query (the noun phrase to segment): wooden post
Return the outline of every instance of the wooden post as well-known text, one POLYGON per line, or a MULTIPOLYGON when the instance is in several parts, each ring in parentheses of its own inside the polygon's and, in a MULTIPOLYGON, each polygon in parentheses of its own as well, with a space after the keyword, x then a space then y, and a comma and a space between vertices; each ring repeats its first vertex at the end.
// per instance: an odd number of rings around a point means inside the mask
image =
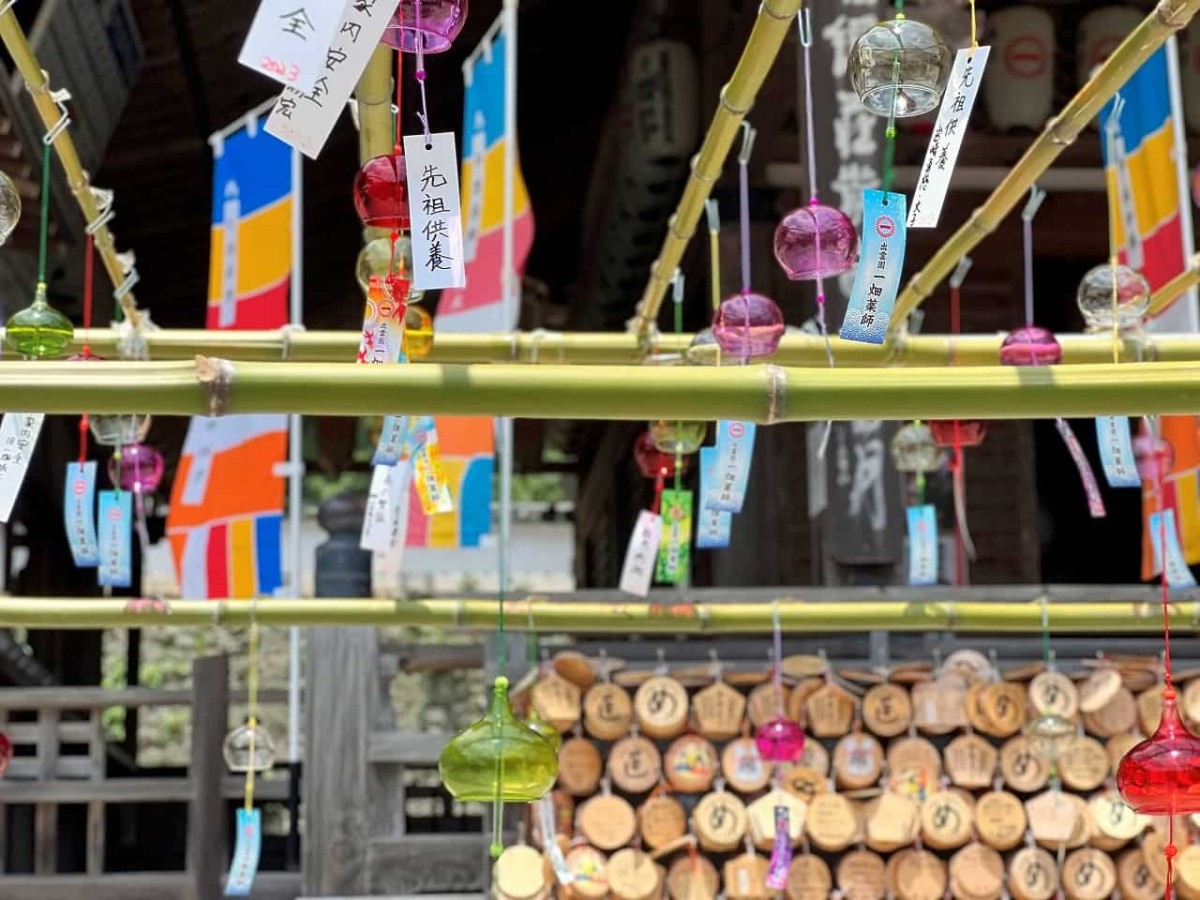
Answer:
POLYGON ((191 879, 194 900, 208 900, 221 896, 222 879, 227 860, 226 810, 221 787, 225 769, 222 750, 228 727, 228 658, 224 655, 197 659, 193 663, 191 791, 187 845, 187 870, 191 879))
MULTIPOLYGON (((105 820, 105 803, 101 801, 89 801, 87 812, 86 870, 88 875, 99 876, 104 870, 106 841, 105 820)), ((91 779, 98 781, 104 780, 106 775, 107 749, 101 709, 91 709, 89 721, 90 731, 89 750, 91 779)), ((135 751, 134 759, 136 760, 137 732, 132 735, 132 745, 135 751)), ((129 632, 129 640, 133 640, 133 632, 129 632)))
MULTIPOLYGON (((57 860, 58 806, 54 803, 38 803, 35 812, 35 833, 34 870, 36 875, 51 875, 55 873, 57 860)), ((38 753, 39 757, 38 776, 41 781, 51 781, 55 779, 58 767, 60 710, 44 710, 39 711, 38 753)))

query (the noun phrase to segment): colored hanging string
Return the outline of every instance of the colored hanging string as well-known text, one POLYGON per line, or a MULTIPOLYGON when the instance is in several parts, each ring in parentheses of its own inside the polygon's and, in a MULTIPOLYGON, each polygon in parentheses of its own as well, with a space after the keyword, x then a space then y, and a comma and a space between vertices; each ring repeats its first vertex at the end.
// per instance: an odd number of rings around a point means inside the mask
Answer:
POLYGON ((415 30, 418 35, 417 46, 416 79, 418 83, 420 92, 421 110, 417 115, 421 122, 424 130, 425 146, 427 150, 431 148, 431 136, 428 112, 426 86, 426 72, 424 62, 424 39, 421 35, 421 0, 415 0, 414 6, 415 14, 415 30))
POLYGON ((244 808, 248 813, 254 809, 255 774, 257 765, 258 690, 259 636, 258 623, 252 606, 249 630, 248 664, 247 673, 247 716, 249 728, 249 764, 246 775, 244 794, 244 808))
MULTIPOLYGON (((674 277, 673 292, 674 328, 676 336, 683 335, 683 314, 684 276, 678 269, 674 277)), ((674 476, 674 489, 677 493, 682 490, 682 453, 680 441, 676 440, 676 446, 674 476)), ((683 428, 683 422, 678 422, 677 427, 680 433, 683 428)))
MULTIPOLYGON (((896 130, 895 123, 901 70, 900 51, 898 50, 893 61, 892 88, 892 102, 890 107, 885 130, 885 140, 881 186, 884 191, 891 191, 894 179, 894 167, 896 130)), ((898 11, 897 18, 903 18, 903 14, 898 11)))
POLYGON ((396 56, 394 132, 394 144, 397 152, 401 152, 402 144, 403 98, 403 53, 397 51, 396 56))
MULTIPOLYGON (((1111 286, 1112 342, 1113 362, 1118 364, 1120 356, 1120 333, 1118 321, 1119 290, 1117 268, 1119 264, 1120 246, 1118 236, 1121 198, 1119 190, 1109 192, 1109 225, 1111 286)), ((1117 167, 1121 165, 1117 152, 1117 139, 1120 129, 1120 120, 1125 101, 1119 93, 1114 96, 1112 109, 1105 124, 1108 164, 1117 167)))
POLYGON ((51 152, 52 144, 44 141, 42 167, 40 235, 38 273, 38 286, 44 289, 46 284, 48 245, 49 208, 50 186, 51 152))
MULTIPOLYGON (((953 426, 953 448, 952 481, 956 526, 955 532, 956 546, 956 585, 961 586, 966 583, 966 561, 975 557, 975 551, 967 523, 965 491, 965 458, 963 447, 961 421, 955 418, 953 426)), ((959 262, 949 281, 951 308, 950 312, 951 326, 951 365, 957 365, 958 357, 957 337, 961 332, 961 287, 972 264, 971 258, 964 256, 959 262)))
POLYGON ((1025 323, 1027 327, 1032 327, 1034 323, 1034 288, 1033 265, 1032 232, 1032 222, 1046 196, 1045 191, 1035 185, 1031 189, 1029 198, 1022 212, 1024 285, 1025 323))
MULTIPOLYGON (((83 310, 83 342, 80 355, 86 360, 92 357, 89 338, 91 324, 94 275, 94 239, 92 233, 87 233, 85 241, 85 260, 83 310)), ((79 422, 79 463, 84 463, 87 458, 89 421, 88 413, 83 413, 79 422)))
MULTIPOLYGON (((811 53, 812 41, 811 10, 807 7, 803 7, 797 17, 800 44, 802 49, 805 110, 805 166, 809 176, 810 208, 820 206, 815 143, 811 53)), ((825 346, 829 366, 834 368, 834 359, 826 321, 826 298, 820 264, 821 249, 820 242, 820 228, 813 228, 817 261, 815 283, 817 314, 816 321, 825 346)))
POLYGON ((969 0, 970 23, 971 35, 968 59, 973 58, 975 52, 979 47, 976 8, 976 4, 975 0, 969 0))
MULTIPOLYGON (((750 292, 751 276, 749 192, 748 165, 757 132, 749 122, 742 121, 743 141, 738 157, 739 174, 740 209, 739 216, 740 226, 742 293, 747 296, 750 292)), ((746 304, 747 312, 750 305, 746 304)))
MULTIPOLYGON (((916 483, 916 505, 920 506, 924 505, 925 500, 926 482, 926 477, 924 469, 917 470, 915 481, 916 483)), ((914 424, 918 427, 922 425, 922 420, 915 420, 914 424)))
MULTIPOLYGON (((709 234, 710 264, 710 290, 712 310, 715 318, 721 304, 720 249, 719 235, 720 231, 720 225, 718 201, 714 199, 707 199, 705 203, 709 234)), ((714 340, 712 345, 716 351, 716 365, 720 367, 722 359, 722 352, 719 344, 714 340)))
POLYGON ((785 717, 783 698, 782 669, 782 638, 780 605, 778 599, 773 601, 772 614, 774 662, 773 673, 773 680, 777 704, 777 712, 780 719, 785 717))
POLYGON ((1171 668, 1171 664, 1169 588, 1167 566, 1166 525, 1163 478, 1165 466, 1159 461, 1161 457, 1157 450, 1159 434, 1157 417, 1146 417, 1144 420, 1146 432, 1150 439, 1153 481, 1159 525, 1159 536, 1158 534, 1161 595, 1164 635, 1164 682, 1166 690, 1174 692, 1171 668))

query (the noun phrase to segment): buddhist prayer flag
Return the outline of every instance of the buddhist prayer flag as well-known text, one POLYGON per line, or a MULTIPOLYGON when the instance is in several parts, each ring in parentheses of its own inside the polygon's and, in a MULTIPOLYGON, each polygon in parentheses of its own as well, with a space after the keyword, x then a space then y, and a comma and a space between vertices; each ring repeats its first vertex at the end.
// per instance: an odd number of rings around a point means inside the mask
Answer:
MULTIPOLYGON (((269 596, 282 585, 281 534, 285 479, 278 472, 287 455, 287 419, 283 414, 192 419, 173 486, 167 530, 184 599, 269 596)), ((286 324, 292 254, 292 150, 263 131, 256 119, 233 134, 214 141, 214 202, 207 326, 226 329, 278 328, 286 324)))

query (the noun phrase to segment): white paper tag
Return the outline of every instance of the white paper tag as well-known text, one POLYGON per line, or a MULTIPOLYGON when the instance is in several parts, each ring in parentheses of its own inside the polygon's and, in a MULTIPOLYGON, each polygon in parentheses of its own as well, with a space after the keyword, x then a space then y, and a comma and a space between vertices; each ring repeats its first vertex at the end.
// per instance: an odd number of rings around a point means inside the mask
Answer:
POLYGON ((404 136, 410 204, 413 263, 412 289, 421 291, 464 287, 466 282, 465 275, 457 156, 454 132, 430 134, 428 146, 423 135, 404 136))
POLYGON ((1148 524, 1156 571, 1162 572, 1162 540, 1165 531, 1166 545, 1166 583, 1173 588, 1187 588, 1196 587, 1197 583, 1186 563, 1179 541, 1173 509, 1166 509, 1161 515, 1157 512, 1150 514, 1148 524))
POLYGON ((402 555, 406 541, 409 524, 409 508, 413 475, 413 465, 411 457, 403 460, 393 468, 389 483, 389 491, 392 515, 391 548, 402 555))
POLYGON ((1113 488, 1130 487, 1141 487, 1141 481, 1132 447, 1131 433, 1128 418, 1124 416, 1105 416, 1096 418, 1096 431, 1102 465, 1109 486, 1113 488))
POLYGON ((260 4, 238 58, 240 64, 259 72, 286 86, 305 92, 310 91, 323 68, 327 53, 345 6, 334 0, 262 0, 260 4))
POLYGON ((95 487, 97 464, 93 461, 68 463, 65 482, 64 499, 64 521, 74 562, 77 567, 97 567, 100 561, 95 519, 95 487))
POLYGON ((401 474, 396 467, 384 465, 375 465, 366 506, 360 540, 360 549, 376 552, 385 552, 390 548, 394 526, 394 509, 392 501, 391 484, 393 473, 401 474))
POLYGON ((956 56, 911 204, 907 223, 909 228, 931 228, 937 226, 957 157, 959 153, 990 50, 989 46, 980 46, 973 51, 966 49, 959 50, 956 56))
POLYGON ((6 413, 0 423, 0 522, 7 523, 10 517, 29 465, 45 416, 40 413, 6 413))
POLYGON ((310 91, 305 92, 287 87, 276 102, 265 127, 266 131, 315 160, 320 153, 398 5, 399 0, 348 0, 338 27, 324 57, 323 69, 310 91))
POLYGON ((661 538, 663 525, 661 515, 644 509, 639 514, 626 554, 619 585, 620 589, 640 597, 647 597, 655 569, 661 538))
POLYGON ((556 839, 557 832, 555 820, 555 810, 553 797, 548 792, 538 802, 539 827, 541 832, 543 845, 549 859, 557 881, 563 885, 568 885, 574 882, 574 875, 567 863, 561 849, 556 839))

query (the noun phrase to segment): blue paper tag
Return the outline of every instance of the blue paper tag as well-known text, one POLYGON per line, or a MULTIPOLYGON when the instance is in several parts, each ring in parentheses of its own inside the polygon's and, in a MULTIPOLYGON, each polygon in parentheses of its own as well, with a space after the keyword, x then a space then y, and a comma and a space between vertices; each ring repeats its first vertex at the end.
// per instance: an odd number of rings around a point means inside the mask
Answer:
POLYGON ((908 538, 908 584, 914 586, 923 586, 936 585, 938 581, 938 535, 935 509, 933 505, 909 506, 906 511, 908 538))
POLYGON ((102 587, 127 588, 132 586, 131 546, 132 534, 132 493, 128 491, 101 491, 99 495, 99 550, 100 560, 97 583, 102 587))
POLYGON ((1156 569, 1162 572, 1162 538, 1165 530, 1166 544, 1166 583, 1173 588, 1187 588, 1196 587, 1197 583, 1187 564, 1179 542, 1173 509, 1167 509, 1161 515, 1157 512, 1150 514, 1148 524, 1156 569))
POLYGON ((249 897, 259 863, 261 850, 261 814, 259 809, 248 810, 243 807, 237 810, 237 833, 235 849, 226 883, 224 897, 249 897))
POLYGON ((385 465, 394 466, 399 463, 403 453, 409 430, 409 416, 387 416, 384 420, 380 438, 372 462, 373 466, 385 465))
MULTIPOLYGON (((702 499, 701 508, 697 517, 697 549, 713 549, 729 547, 732 513, 713 509, 702 499)), ((708 446, 700 448, 700 498, 707 498, 712 490, 714 482, 714 469, 717 457, 717 448, 708 446)))
POLYGON ((717 426, 716 453, 712 485, 704 496, 704 505, 711 509, 737 513, 742 511, 752 458, 756 429, 755 423, 737 421, 720 421, 717 426))
POLYGON ((1096 418, 1096 432, 1102 464, 1109 486, 1114 488, 1127 487, 1141 487, 1141 482, 1132 448, 1130 427, 1128 418, 1124 416, 1106 416, 1096 418))
POLYGON ((100 559, 95 520, 95 484, 97 465, 93 460, 82 463, 76 462, 68 463, 67 468, 64 495, 64 521, 73 558, 77 567, 95 567, 99 565, 100 559))
POLYGON ((842 339, 883 345, 898 290, 904 262, 906 238, 906 197, 902 194, 872 189, 864 189, 863 229, 860 258, 853 288, 840 332, 842 339))

